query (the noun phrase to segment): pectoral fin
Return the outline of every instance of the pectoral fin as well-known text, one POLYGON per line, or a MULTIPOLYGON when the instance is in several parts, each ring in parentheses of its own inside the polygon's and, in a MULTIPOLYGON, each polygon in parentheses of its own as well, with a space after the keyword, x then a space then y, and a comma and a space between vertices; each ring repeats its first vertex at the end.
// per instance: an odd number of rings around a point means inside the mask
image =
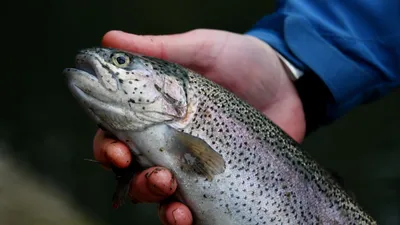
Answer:
POLYGON ((182 132, 177 131, 177 137, 178 143, 182 151, 182 156, 183 162, 185 167, 191 169, 197 173, 204 176, 210 180, 216 175, 224 172, 226 167, 225 162, 222 156, 210 147, 206 142, 199 138, 182 132))
POLYGON ((117 186, 112 198, 112 202, 113 208, 119 208, 125 201, 129 196, 130 189, 131 185, 130 185, 132 180, 134 179, 136 172, 143 170, 140 166, 136 161, 132 161, 129 167, 127 168, 121 169, 114 166, 111 166, 112 170, 116 176, 117 184, 117 186))
POLYGON ((128 168, 121 169, 116 167, 112 165, 107 165, 103 163, 93 159, 83 159, 86 161, 97 163, 106 167, 110 166, 116 177, 117 182, 117 186, 112 198, 112 204, 114 208, 119 208, 125 201, 129 196, 130 186, 130 184, 136 172, 140 171, 140 167, 135 160, 134 160, 128 168))

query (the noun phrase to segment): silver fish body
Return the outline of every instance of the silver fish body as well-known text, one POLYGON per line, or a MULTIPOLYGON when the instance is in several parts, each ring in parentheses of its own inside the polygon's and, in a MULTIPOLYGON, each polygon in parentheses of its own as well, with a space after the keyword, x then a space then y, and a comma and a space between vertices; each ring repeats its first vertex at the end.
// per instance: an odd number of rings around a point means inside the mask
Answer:
POLYGON ((138 55, 114 49, 94 48, 81 51, 77 56, 76 69, 66 69, 65 72, 71 92, 95 121, 130 147, 137 162, 144 168, 157 165, 170 169, 174 174, 179 185, 176 197, 190 208, 194 216, 194 224, 205 225, 321 224, 366 224, 371 225, 376 223, 336 182, 329 173, 318 165, 315 161, 299 148, 298 144, 262 114, 227 90, 199 75, 178 65, 153 58, 138 55))

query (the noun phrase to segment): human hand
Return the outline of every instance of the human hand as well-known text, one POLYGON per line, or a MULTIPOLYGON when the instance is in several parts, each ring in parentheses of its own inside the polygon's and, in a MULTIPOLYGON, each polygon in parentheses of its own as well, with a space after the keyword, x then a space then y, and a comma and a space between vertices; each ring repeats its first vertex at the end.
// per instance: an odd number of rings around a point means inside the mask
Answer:
MULTIPOLYGON (((128 51, 159 58, 180 64, 197 72, 223 86, 261 111, 276 124, 297 141, 301 142, 305 134, 305 120, 302 105, 295 88, 285 71, 275 51, 268 45, 254 37, 215 30, 206 30, 200 29, 181 34, 154 36, 140 36, 117 31, 108 32, 103 39, 103 45, 128 51)), ((177 185, 171 173, 164 168, 154 167, 137 174, 131 185, 132 186, 130 196, 135 202, 159 202, 175 192, 177 185)), ((132 159, 128 147, 121 142, 105 136, 100 129, 94 139, 94 154, 96 159, 106 165, 113 165, 119 168, 127 168, 132 159)), ((176 202, 161 204, 159 214, 163 224, 170 224, 187 225, 192 224, 192 216, 189 210, 185 205, 176 202)))

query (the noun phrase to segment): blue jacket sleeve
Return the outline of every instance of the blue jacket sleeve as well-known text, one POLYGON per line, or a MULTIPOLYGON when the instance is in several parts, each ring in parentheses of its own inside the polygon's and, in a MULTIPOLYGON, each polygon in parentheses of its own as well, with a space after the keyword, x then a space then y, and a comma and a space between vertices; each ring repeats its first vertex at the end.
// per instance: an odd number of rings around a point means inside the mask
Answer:
POLYGON ((333 121, 358 105, 370 102, 385 95, 400 84, 400 1, 392 0, 383 1, 369 0, 354 0, 350 1, 332 0, 328 1, 314 0, 279 0, 277 4, 277 10, 273 13, 262 18, 247 34, 257 37, 270 45, 294 65, 304 71, 310 70, 320 78, 329 90, 333 98, 332 102, 326 103, 326 121, 333 121))

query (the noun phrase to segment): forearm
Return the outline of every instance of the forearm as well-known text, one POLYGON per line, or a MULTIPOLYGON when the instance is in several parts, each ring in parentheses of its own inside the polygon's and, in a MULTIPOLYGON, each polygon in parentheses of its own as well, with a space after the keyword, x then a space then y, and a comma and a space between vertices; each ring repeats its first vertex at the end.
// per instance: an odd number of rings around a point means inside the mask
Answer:
POLYGON ((376 1, 362 0, 329 3, 313 0, 304 1, 288 0, 281 2, 276 12, 263 18, 247 33, 264 41, 271 46, 304 74, 296 83, 297 88, 305 109, 308 132, 324 124, 330 123, 358 105, 370 102, 385 95, 400 84, 400 25, 393 21, 400 21, 400 3, 393 1, 385 3, 377 3, 376 1), (364 21, 365 18, 376 18, 371 21, 364 21))

